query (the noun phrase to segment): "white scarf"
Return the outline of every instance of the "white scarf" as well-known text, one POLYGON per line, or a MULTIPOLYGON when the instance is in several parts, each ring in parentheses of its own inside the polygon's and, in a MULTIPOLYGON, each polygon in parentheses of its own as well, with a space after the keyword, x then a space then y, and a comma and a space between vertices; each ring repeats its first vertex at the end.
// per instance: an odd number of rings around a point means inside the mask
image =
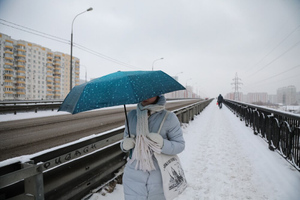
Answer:
POLYGON ((155 168, 152 157, 154 152, 160 153, 161 152, 161 148, 154 142, 146 137, 149 133, 148 122, 148 109, 152 114, 154 113, 162 110, 165 108, 163 105, 151 104, 146 106, 142 106, 140 102, 137 106, 137 119, 136 134, 135 147, 132 159, 128 162, 132 162, 131 163, 135 160, 137 161, 136 164, 136 169, 146 171, 150 171, 155 170, 155 168))

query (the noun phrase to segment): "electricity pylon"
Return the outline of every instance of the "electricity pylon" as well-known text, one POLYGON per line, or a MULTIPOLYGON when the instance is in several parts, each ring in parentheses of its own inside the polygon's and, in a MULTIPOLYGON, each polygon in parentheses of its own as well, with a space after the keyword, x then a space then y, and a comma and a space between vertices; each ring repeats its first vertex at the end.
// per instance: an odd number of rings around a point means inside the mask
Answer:
POLYGON ((234 100, 236 101, 240 101, 239 97, 239 93, 238 90, 240 89, 239 85, 242 85, 240 77, 239 79, 237 74, 237 72, 234 79, 232 79, 234 82, 230 84, 234 85, 234 100))

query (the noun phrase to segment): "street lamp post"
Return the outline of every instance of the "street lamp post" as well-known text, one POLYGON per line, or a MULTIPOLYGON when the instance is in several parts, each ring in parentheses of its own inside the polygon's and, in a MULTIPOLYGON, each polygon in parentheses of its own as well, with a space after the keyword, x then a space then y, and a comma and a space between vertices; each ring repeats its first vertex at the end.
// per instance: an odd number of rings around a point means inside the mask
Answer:
POLYGON ((71 51, 70 66, 70 92, 72 89, 72 72, 73 74, 72 67, 72 57, 73 41, 73 25, 74 21, 76 18, 78 16, 86 12, 94 10, 93 9, 92 7, 90 8, 85 11, 80 13, 75 16, 72 22, 71 31, 71 51))
POLYGON ((152 66, 152 72, 154 68, 154 64, 156 61, 164 59, 165 58, 160 58, 158 59, 153 61, 152 66))

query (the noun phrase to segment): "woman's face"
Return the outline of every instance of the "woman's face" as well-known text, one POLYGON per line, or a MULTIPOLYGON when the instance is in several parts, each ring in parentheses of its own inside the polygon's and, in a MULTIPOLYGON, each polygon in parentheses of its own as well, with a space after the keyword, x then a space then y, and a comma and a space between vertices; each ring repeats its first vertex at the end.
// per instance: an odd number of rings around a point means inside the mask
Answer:
POLYGON ((146 106, 155 102, 157 98, 157 96, 150 98, 145 100, 141 102, 142 106, 146 106))

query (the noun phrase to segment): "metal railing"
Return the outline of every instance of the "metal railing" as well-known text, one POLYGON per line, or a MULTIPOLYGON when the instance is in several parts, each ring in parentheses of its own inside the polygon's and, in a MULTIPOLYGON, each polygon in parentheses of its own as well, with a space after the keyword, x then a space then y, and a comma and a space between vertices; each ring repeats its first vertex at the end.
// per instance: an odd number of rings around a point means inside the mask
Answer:
POLYGON ((259 135, 268 142, 269 149, 273 151, 275 150, 294 166, 298 170, 300 171, 300 116, 295 114, 291 114, 272 109, 265 108, 260 106, 228 100, 224 100, 224 104, 233 112, 234 112, 238 118, 239 116, 241 121, 245 121, 245 126, 250 126, 253 130, 255 135, 259 135))
MULTIPOLYGON (((55 111, 53 110, 57 110, 60 106, 62 104, 63 100, 23 100, 21 101, 0 101, 0 114, 4 114, 13 113, 16 115, 17 113, 26 112, 30 112, 34 111, 36 113, 39 111, 50 110, 55 111)), ((166 99, 169 100, 181 100, 178 98, 174 99, 166 99)), ((187 99, 186 97, 185 100, 187 99)))
POLYGON ((4 114, 11 113, 17 114, 19 112, 27 112, 32 111, 37 112, 41 110, 52 110, 52 111, 59 108, 63 101, 61 100, 34 100, 28 101, 30 100, 26 101, 1 101, 0 104, 0 114, 4 114))
MULTIPOLYGON (((0 168, 0 200, 5 199, 35 199, 39 200, 48 199, 79 199, 87 195, 92 189, 96 188, 110 180, 116 178, 116 174, 126 163, 127 154, 120 150, 120 142, 123 138, 124 126, 118 128, 79 142, 49 151, 38 156, 31 157, 29 161, 24 163, 15 163, 4 166, 0 168)), ((195 118, 193 116, 199 114, 213 99, 199 102, 174 111, 181 123, 187 123, 195 118)))

